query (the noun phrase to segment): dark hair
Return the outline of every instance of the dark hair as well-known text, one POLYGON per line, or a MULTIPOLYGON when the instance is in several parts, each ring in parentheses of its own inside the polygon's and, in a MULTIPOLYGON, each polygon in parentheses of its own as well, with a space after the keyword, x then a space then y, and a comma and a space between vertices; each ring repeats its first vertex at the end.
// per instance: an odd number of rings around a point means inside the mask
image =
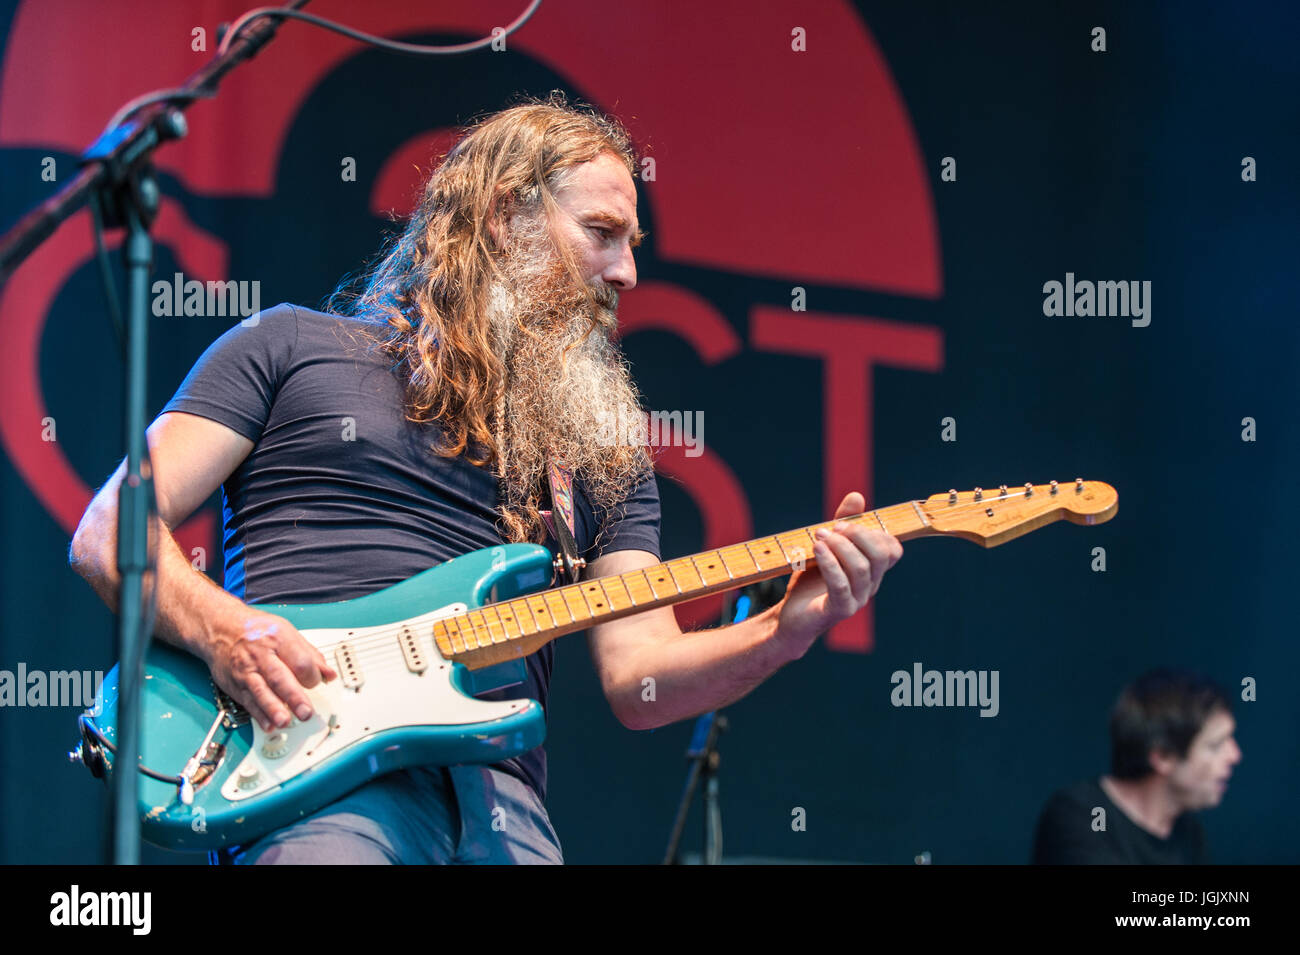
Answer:
POLYGON ((1231 701, 1226 692, 1209 678, 1185 670, 1159 669, 1144 673, 1122 691, 1111 712, 1110 727, 1112 746, 1112 775, 1119 779, 1140 779, 1154 772, 1149 759, 1152 750, 1167 753, 1180 759, 1185 758, 1192 742, 1212 713, 1220 710, 1231 713, 1231 701))

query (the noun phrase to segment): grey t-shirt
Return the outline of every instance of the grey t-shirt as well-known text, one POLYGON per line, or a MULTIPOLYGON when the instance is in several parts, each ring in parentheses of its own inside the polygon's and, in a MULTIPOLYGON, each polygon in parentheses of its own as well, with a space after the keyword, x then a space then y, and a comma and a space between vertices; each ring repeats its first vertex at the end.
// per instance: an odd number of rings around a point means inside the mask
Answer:
MULTIPOLYGON (((225 589, 251 604, 330 603, 370 594, 454 557, 503 543, 496 526, 499 485, 492 469, 436 455, 431 449, 436 425, 416 425, 405 419, 400 369, 372 344, 366 323, 282 303, 227 331, 208 348, 163 410, 189 413, 217 421, 255 442, 252 452, 222 486, 225 589)), ((659 557, 660 505, 657 484, 652 474, 610 515, 600 515, 609 525, 597 551, 598 520, 578 481, 574 490, 575 541, 586 560, 618 550, 645 550, 659 557)), ((555 644, 550 644, 526 658, 526 682, 481 697, 487 699, 533 698, 546 708, 555 644)), ((546 752, 540 747, 497 765, 533 786, 544 800, 546 789, 546 752)))

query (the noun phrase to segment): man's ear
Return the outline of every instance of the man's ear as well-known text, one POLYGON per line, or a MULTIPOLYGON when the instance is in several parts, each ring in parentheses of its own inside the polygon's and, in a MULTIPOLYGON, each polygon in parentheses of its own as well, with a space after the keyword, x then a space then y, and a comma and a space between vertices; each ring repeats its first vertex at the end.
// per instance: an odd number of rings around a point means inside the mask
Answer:
POLYGON ((513 197, 507 194, 498 194, 493 201, 487 220, 487 228, 493 240, 496 249, 500 250, 505 248, 508 230, 508 224, 515 210, 515 202, 513 197))
POLYGON ((1149 752, 1148 762, 1154 772, 1163 777, 1167 777, 1173 772, 1180 760, 1171 753, 1158 749, 1154 749, 1149 752))

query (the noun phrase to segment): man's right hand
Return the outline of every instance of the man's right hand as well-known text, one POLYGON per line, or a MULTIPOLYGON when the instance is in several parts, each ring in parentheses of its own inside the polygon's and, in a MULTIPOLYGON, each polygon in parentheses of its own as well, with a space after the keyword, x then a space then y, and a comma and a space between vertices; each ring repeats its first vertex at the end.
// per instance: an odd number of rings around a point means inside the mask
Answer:
MULTIPOLYGON (((311 706, 305 690, 338 676, 321 655, 286 619, 247 605, 196 569, 180 549, 170 531, 191 515, 251 453, 254 442, 220 423, 181 411, 162 414, 147 430, 157 508, 154 525, 157 566, 155 635, 205 660, 216 683, 267 730, 289 725, 292 714, 311 716, 311 706)), ((69 554, 73 567, 89 581, 109 607, 115 610, 120 576, 117 570, 117 496, 125 471, 125 461, 94 497, 74 536, 69 554)))
POLYGON ((305 721, 312 716, 312 706, 304 690, 338 677, 337 672, 328 665, 323 654, 284 618, 246 606, 241 613, 225 614, 207 644, 204 655, 216 684, 244 708, 267 731, 290 725, 292 714, 305 721))

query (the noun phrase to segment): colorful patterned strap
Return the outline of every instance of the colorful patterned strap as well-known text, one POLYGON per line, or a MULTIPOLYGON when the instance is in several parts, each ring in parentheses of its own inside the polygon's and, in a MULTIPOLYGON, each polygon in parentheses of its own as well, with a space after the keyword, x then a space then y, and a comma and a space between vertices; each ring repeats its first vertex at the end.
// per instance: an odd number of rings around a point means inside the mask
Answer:
POLYGON ((548 458, 547 469, 551 495, 552 509, 540 512, 552 536, 559 543, 562 561, 569 582, 577 582, 584 563, 579 556, 576 542, 572 490, 572 474, 562 462, 548 458), (557 510, 563 520, 555 521, 554 514, 557 510))

